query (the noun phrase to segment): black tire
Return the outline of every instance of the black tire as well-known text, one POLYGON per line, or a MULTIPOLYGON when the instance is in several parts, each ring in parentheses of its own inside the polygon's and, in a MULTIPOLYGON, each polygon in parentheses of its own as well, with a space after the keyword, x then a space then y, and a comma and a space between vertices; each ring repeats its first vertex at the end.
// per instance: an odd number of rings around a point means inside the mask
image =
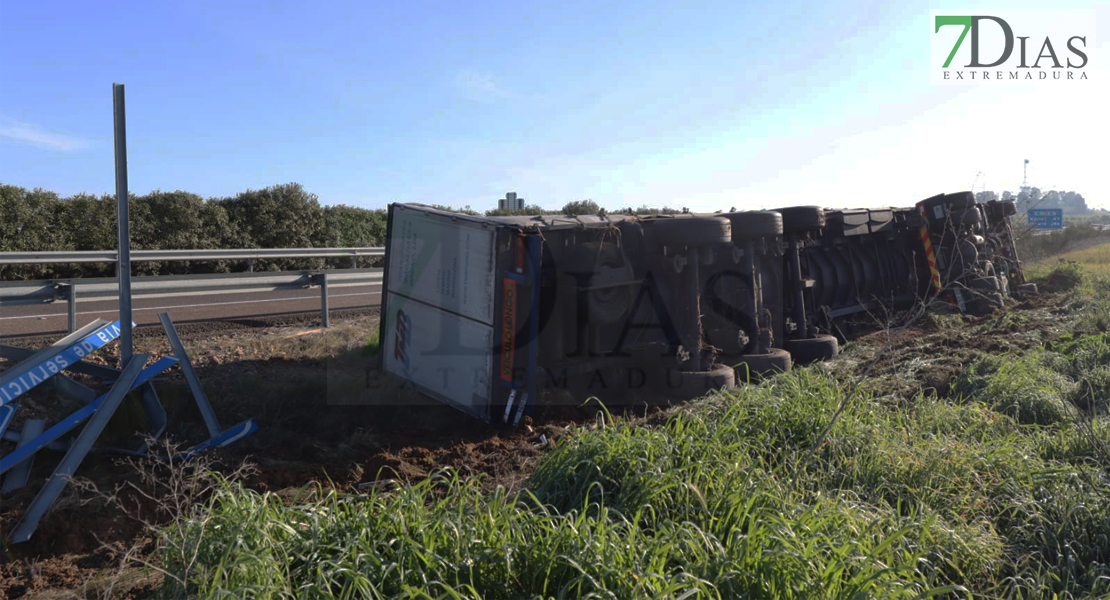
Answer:
POLYGON ((745 239, 780 236, 783 234, 783 216, 777 212, 769 211, 749 211, 743 212, 728 213, 721 215, 731 222, 733 239, 745 239))
POLYGON ((784 345, 794 361, 799 364, 807 364, 819 361, 828 360, 835 357, 839 351, 839 344, 836 337, 829 335, 819 335, 814 338, 787 340, 784 345))
POLYGON ((1010 216, 1016 215, 1017 211, 1016 203, 1012 200, 993 200, 988 202, 985 206, 992 222, 999 222, 1010 216))
POLYGON ((924 209, 925 215, 930 223, 944 223, 947 219, 950 212, 958 210, 966 210, 976 204, 974 196, 971 192, 963 192, 955 194, 947 194, 934 196, 925 200, 920 203, 924 209))
POLYGON ((993 276, 981 277, 973 279, 968 282, 968 287, 973 290, 977 290, 991 294, 1000 291, 1001 287, 999 279, 993 276))
POLYGON ((905 213, 905 226, 909 229, 916 231, 925 223, 924 219, 919 212, 915 211, 905 213))
POLYGON ((959 228, 962 226, 973 226, 982 222, 982 215, 976 206, 965 209, 953 209, 949 214, 948 220, 954 227, 959 228))
POLYGON ((978 266, 980 271, 984 277, 992 277, 997 276, 997 273, 993 263, 987 260, 980 260, 978 266))
POLYGON ((969 191, 967 191, 944 195, 944 203, 952 210, 959 210, 968 209, 975 206, 977 202, 973 193, 969 191))
POLYGON ((826 225, 827 220, 823 208, 816 206, 797 206, 775 209, 782 217, 783 232, 788 233, 798 233, 811 231, 822 228, 826 225))
POLYGON ((989 314, 1000 308, 1004 307, 1004 298, 1001 293, 994 292, 992 293, 987 293, 982 296, 975 299, 970 305, 971 313, 977 315, 984 315, 989 314))
POLYGON ((723 363, 730 365, 736 370, 736 380, 741 381, 748 381, 789 371, 791 367, 792 362, 790 353, 783 349, 771 348, 768 354, 747 354, 731 356, 722 356, 719 360, 723 363))
POLYGON ((732 239, 731 233, 732 229, 731 223, 728 219, 719 217, 677 217, 673 218, 653 220, 650 224, 649 235, 654 243, 662 245, 689 246, 706 246, 719 244, 730 243, 732 239))
MULTIPOLYGON (((625 316, 631 308, 634 300, 633 286, 618 286, 586 292, 590 318, 605 323, 617 322, 625 316)), ((601 267, 610 268, 624 268, 627 273, 627 278, 630 282, 634 280, 634 275, 630 266, 624 259, 624 255, 616 244, 609 242, 590 242, 581 245, 574 254, 574 267, 585 272, 592 272, 601 267)))
POLYGON ((677 400, 687 400, 702 397, 715 390, 733 388, 736 384, 736 373, 731 367, 724 365, 716 365, 707 371, 671 371, 667 373, 667 380, 664 385, 666 395, 677 400))

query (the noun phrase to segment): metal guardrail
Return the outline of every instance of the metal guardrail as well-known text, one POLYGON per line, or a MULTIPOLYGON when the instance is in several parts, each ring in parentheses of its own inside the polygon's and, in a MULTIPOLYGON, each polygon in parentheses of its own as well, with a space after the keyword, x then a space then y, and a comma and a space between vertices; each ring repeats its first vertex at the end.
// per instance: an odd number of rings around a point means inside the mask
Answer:
MULTIPOLYGON (((382 283, 383 270, 379 268, 366 269, 349 269, 321 272, 282 272, 261 274, 245 273, 218 275, 195 275, 136 277, 132 279, 132 296, 145 298, 271 291, 321 287, 321 317, 325 327, 329 325, 328 287, 344 287, 382 283)), ((0 306, 49 303, 63 300, 67 302, 69 330, 73 331, 76 326, 76 306, 78 298, 105 300, 118 298, 118 278, 98 278, 5 282, 0 288, 0 306)))
MULTIPOLYGON (((385 247, 353 247, 351 248, 297 248, 275 249, 229 249, 207 250, 133 250, 130 254, 131 262, 213 260, 270 259, 285 258, 320 258, 385 256, 385 247)), ((65 263, 117 262, 118 252, 114 250, 98 251, 24 252, 0 252, 0 264, 40 264, 65 263)))

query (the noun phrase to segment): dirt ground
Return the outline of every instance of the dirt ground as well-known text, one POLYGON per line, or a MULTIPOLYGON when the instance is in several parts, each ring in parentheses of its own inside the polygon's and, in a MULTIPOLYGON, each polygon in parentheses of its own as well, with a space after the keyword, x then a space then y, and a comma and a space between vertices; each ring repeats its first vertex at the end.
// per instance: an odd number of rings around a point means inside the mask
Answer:
MULTIPOLYGON (((258 470, 244 482, 253 489, 286 493, 314 482, 349 491, 382 479, 416 480, 445 465, 482 478, 486 485, 520 489, 538 458, 564 435, 596 417, 596 409, 566 407, 539 409, 519 428, 488 425, 405 389, 378 370, 366 342, 377 328, 377 313, 353 311, 332 316, 343 332, 333 338, 313 325, 313 317, 285 317, 279 322, 227 322, 182 326, 178 330, 224 428, 251 417, 261 426, 257 433, 218 453, 217 459, 229 468, 249 460, 258 470)), ((848 382, 870 368, 865 388, 877 396, 903 402, 925 388, 947 396, 952 375, 981 355, 1009 353, 1043 344, 1064 332, 1066 294, 1045 294, 1022 301, 1010 300, 1006 309, 989 316, 925 315, 911 327, 879 330, 849 340, 842 356, 829 365, 848 382)), ((154 549, 148 533, 134 517, 89 492, 69 486, 28 543, 5 546, 0 567, 0 598, 148 597, 161 580, 155 571, 135 567, 119 570, 118 553, 127 548, 154 549)), ((169 437, 194 443, 205 439, 201 420, 178 368, 155 386, 170 418, 169 437)), ((0 532, 5 538, 61 455, 45 451, 37 458, 30 486, 0 499, 0 532)), ((78 473, 106 490, 135 476, 110 454, 92 454, 78 473)), ((145 420, 136 400, 128 398, 101 438, 122 446, 139 442, 129 433, 142 428, 145 420)), ((137 330, 136 351, 164 355, 170 348, 159 328, 137 330)), ((44 385, 21 400, 29 415, 46 413, 61 400, 44 385)), ((628 417, 655 423, 666 417, 669 408, 635 408, 628 417)), ((96 361, 118 365, 118 343, 96 354, 96 361)), ((52 340, 24 339, 11 342, 34 348, 52 340)))

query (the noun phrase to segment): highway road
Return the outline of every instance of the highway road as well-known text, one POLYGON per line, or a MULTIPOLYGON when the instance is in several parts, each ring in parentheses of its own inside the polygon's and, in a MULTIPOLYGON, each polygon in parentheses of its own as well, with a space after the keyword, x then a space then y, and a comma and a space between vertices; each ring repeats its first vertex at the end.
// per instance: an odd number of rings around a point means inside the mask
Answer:
MULTIPOLYGON (((200 321, 227 320, 305 313, 320 314, 320 288, 307 289, 144 298, 140 297, 133 300, 133 321, 138 325, 158 325, 158 313, 167 312, 176 324, 200 321)), ((61 300, 51 303, 0 307, 0 339, 29 335, 65 333, 67 325, 67 303, 61 300)), ((381 285, 332 286, 329 291, 330 310, 378 307, 381 302, 381 285)), ((79 327, 99 317, 111 321, 118 318, 118 302, 114 300, 100 300, 90 299, 77 302, 77 323, 79 327)))

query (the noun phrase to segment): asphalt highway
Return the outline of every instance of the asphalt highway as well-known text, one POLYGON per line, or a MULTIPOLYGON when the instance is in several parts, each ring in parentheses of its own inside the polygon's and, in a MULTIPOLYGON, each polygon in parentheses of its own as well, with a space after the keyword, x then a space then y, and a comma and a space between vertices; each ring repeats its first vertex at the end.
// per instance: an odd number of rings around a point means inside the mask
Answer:
MULTIPOLYGON (((320 292, 318 288, 303 290, 288 290, 261 292, 231 293, 133 299, 133 320, 138 326, 159 324, 157 314, 167 311, 175 324, 204 321, 230 320, 302 313, 320 313, 320 292)), ((1 307, 0 312, 0 338, 6 338, 43 334, 65 333, 67 326, 67 304, 64 300, 51 303, 1 307)), ((332 286, 329 291, 329 309, 334 310, 377 307, 381 301, 381 285, 377 284, 345 287, 332 286)), ((118 302, 114 300, 79 300, 77 304, 77 326, 81 327, 94 319, 101 318, 112 321, 118 318, 118 302)))

